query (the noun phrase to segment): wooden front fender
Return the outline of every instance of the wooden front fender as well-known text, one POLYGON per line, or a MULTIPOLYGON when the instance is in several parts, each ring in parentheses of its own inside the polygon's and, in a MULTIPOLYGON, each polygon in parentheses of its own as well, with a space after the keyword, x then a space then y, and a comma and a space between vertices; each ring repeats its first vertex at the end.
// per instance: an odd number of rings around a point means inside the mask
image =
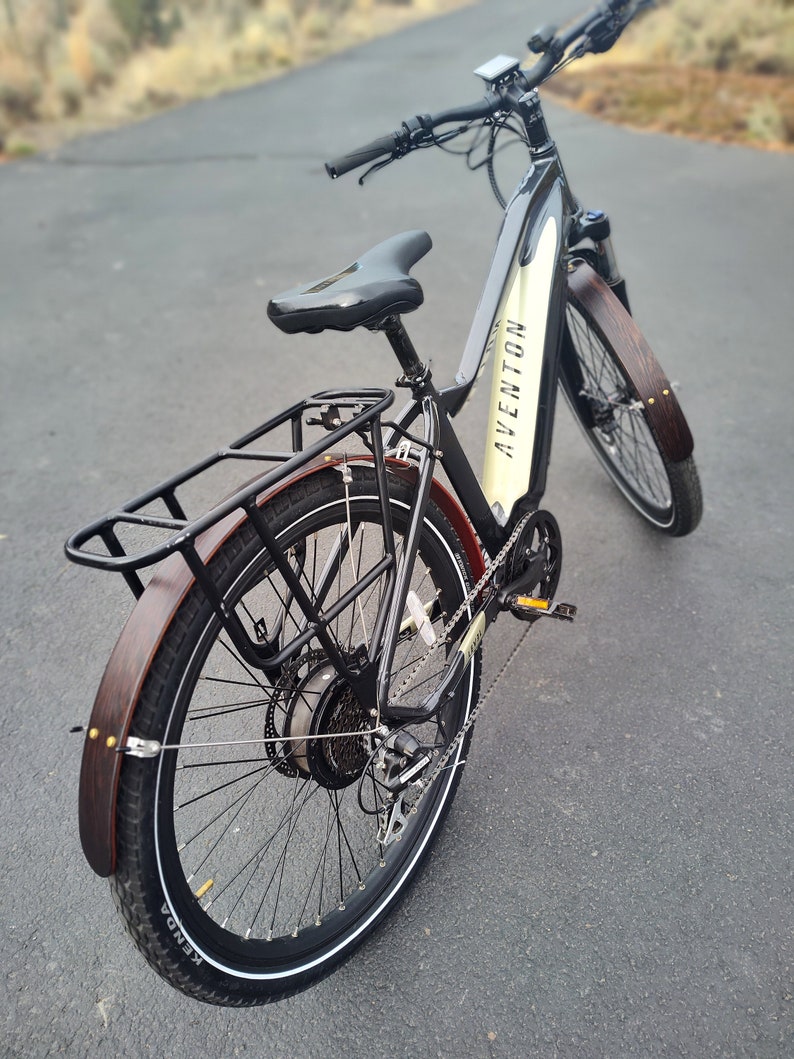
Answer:
MULTIPOLYGON (((181 555, 173 554, 160 565, 129 617, 111 655, 97 693, 85 741, 79 785, 79 828, 82 848, 90 866, 99 875, 105 877, 114 874, 116 862, 116 805, 119 782, 126 756, 117 750, 125 744, 146 676, 162 640, 179 607, 195 581, 181 555)), ((434 480, 430 495, 459 535, 476 582, 485 570, 482 553, 472 526, 454 497, 434 480)), ((198 553, 206 564, 245 519, 244 511, 235 511, 206 532, 196 543, 198 553)), ((260 506, 297 480, 342 463, 341 457, 304 468, 257 499, 260 506)), ((390 469, 409 481, 416 478, 416 468, 401 461, 387 460, 390 469)), ((349 462, 367 461, 366 456, 349 462)))
MULTIPOLYGON (((575 261, 573 270, 568 274, 569 299, 574 305, 583 309, 589 314, 601 339, 613 350, 643 405, 647 420, 665 456, 672 462, 679 462, 692 454, 694 444, 690 430, 670 382, 635 322, 603 279, 585 261, 575 261)), ((566 351, 563 347, 563 362, 561 368, 564 374, 566 351)))

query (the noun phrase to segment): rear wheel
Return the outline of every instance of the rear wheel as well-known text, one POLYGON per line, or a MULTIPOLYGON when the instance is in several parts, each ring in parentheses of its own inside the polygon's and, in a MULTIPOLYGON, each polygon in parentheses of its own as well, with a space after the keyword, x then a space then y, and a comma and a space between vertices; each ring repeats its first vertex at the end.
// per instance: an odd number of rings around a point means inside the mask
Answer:
MULTIPOLYGON (((417 788, 406 785, 389 800, 385 785, 384 733, 373 734, 373 719, 332 667, 318 640, 311 638, 272 681, 243 662, 200 592, 190 591, 164 636, 145 683, 134 718, 132 733, 181 748, 163 751, 157 760, 124 759, 118 802, 118 857, 113 893, 135 941, 157 972, 182 991, 212 1004, 260 1004, 301 990, 342 961, 395 905, 427 854, 455 793, 465 755, 464 740, 418 804, 417 788)), ((279 494, 263 510, 303 585, 325 613, 386 554, 373 474, 356 466, 347 491, 338 472, 319 472, 279 494)), ((259 634, 286 644, 305 629, 305 621, 251 526, 247 522, 225 544, 209 567, 224 599, 259 634)), ((432 504, 425 519, 411 588, 430 624, 438 632, 464 600, 471 586, 468 565, 453 530, 432 504)), ((399 737, 399 754, 436 761, 467 719, 479 691, 479 655, 446 708, 429 722, 405 725, 399 737)), ((433 690, 445 665, 445 649, 436 650, 412 685, 404 679, 428 650, 416 627, 429 634, 420 614, 404 619, 393 670, 393 683, 403 685, 401 703, 419 705, 433 690)), ((370 642, 385 574, 339 613, 330 627, 338 646, 350 652, 370 642)), ((398 555, 401 549, 411 495, 407 485, 396 483, 390 497, 398 555)))
POLYGON ((696 467, 692 456, 674 463, 666 457, 652 428, 643 405, 610 340, 586 307, 573 298, 567 304, 561 379, 563 391, 596 456, 610 477, 633 507, 654 527, 672 536, 685 536, 698 525, 702 512, 702 495, 696 467))

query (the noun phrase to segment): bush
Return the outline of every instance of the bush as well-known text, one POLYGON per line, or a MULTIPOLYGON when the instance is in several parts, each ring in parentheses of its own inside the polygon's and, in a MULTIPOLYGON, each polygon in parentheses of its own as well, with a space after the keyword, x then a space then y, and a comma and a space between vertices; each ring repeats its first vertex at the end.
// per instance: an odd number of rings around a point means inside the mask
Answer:
POLYGON ((107 0, 88 0, 79 16, 92 43, 113 59, 117 61, 123 60, 129 55, 132 45, 132 41, 123 28, 118 17, 108 4, 107 0))
POLYGON ((150 43, 160 46, 167 46, 181 23, 177 11, 167 17, 163 10, 161 0, 110 0, 111 7, 133 46, 138 47, 145 43, 150 43))
POLYGON ((83 83, 74 71, 68 68, 62 68, 56 72, 53 79, 55 88, 63 113, 68 116, 72 116, 78 113, 82 106, 85 89, 83 83))
POLYGON ((43 92, 43 85, 40 74, 35 70, 19 55, 6 53, 0 56, 0 107, 5 113, 7 120, 14 122, 33 120, 37 117, 37 108, 43 92))
POLYGON ((333 23, 332 16, 326 11, 318 9, 314 9, 306 12, 300 23, 301 31, 310 39, 319 40, 326 39, 331 34, 333 23))
POLYGON ((767 96, 757 101, 753 106, 746 119, 747 131, 752 139, 767 143, 785 143, 789 138, 789 134, 784 117, 774 100, 767 96))
POLYGON ((654 62, 679 62, 717 70, 735 70, 746 73, 794 74, 794 3, 787 0, 665 0, 627 32, 627 40, 633 41, 633 58, 643 54, 654 62))

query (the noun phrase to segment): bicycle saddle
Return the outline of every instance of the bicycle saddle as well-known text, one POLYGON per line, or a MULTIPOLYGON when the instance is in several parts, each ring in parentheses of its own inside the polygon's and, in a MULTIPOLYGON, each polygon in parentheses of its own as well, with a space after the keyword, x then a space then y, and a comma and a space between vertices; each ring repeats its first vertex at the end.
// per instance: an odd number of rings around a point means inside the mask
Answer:
POLYGON ((349 331, 359 326, 374 328, 389 316, 414 310, 422 304, 424 296, 419 283, 409 275, 409 269, 430 250, 432 243, 426 231, 416 230, 396 235, 373 247, 342 271, 308 285, 290 290, 272 299, 268 306, 268 315, 274 324, 286 333, 316 333, 326 329, 349 331))

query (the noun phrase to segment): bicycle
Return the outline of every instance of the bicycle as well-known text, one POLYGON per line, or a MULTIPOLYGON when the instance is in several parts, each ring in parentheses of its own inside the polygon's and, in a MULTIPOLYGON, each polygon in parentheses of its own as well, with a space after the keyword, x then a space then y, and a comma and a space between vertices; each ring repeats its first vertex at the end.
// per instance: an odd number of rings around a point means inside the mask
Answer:
POLYGON ((680 537, 696 528, 702 507, 691 434, 670 383, 631 318, 625 283, 617 270, 608 217, 574 199, 543 115, 537 88, 570 60, 612 46, 641 5, 623 0, 605 0, 560 33, 546 26, 529 41, 538 61, 528 70, 503 55, 475 71, 488 88, 478 103, 408 120, 396 131, 326 165, 332 178, 366 165, 369 172, 410 153, 468 135, 468 165, 484 164, 505 212, 487 281, 454 382, 439 390, 408 337, 401 317, 424 301, 411 269, 432 246, 426 232, 405 232, 364 253, 348 268, 271 300, 268 315, 284 332, 367 329, 387 335, 411 398, 398 415, 385 418, 395 396, 391 389, 337 389, 313 395, 76 533, 65 545, 70 560, 123 574, 137 602, 107 665, 86 735, 80 781, 80 834, 90 867, 111 880, 114 899, 133 939, 153 968, 174 987, 208 1003, 250 1005, 294 994, 335 969, 391 911, 420 868, 455 795, 479 710, 483 640, 494 619, 507 611, 531 627, 545 617, 573 621, 575 608, 556 599, 562 560, 561 532, 553 516, 538 507, 544 491, 558 383, 599 460, 630 504, 657 530, 680 537), (491 356, 494 369, 482 486, 451 425, 491 356), (494 175, 494 158, 502 135, 517 137, 528 151, 530 167, 505 204, 494 175), (186 495, 218 471, 235 479, 224 500, 188 516, 186 495), (145 586, 140 572, 159 563, 145 586))

